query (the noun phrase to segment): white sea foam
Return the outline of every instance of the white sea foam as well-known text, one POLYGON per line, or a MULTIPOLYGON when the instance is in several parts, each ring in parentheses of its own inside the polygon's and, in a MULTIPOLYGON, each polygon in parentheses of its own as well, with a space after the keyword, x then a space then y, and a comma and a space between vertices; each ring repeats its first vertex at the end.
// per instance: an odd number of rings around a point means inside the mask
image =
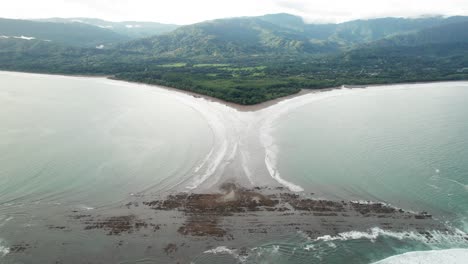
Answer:
POLYGON ((213 158, 211 163, 209 163, 204 173, 200 175, 195 175, 192 181, 192 185, 190 185, 186 187, 190 189, 194 189, 196 188, 201 184, 206 181, 209 177, 213 175, 217 169, 219 165, 223 160, 227 152, 228 145, 226 141, 225 141, 217 152, 215 157, 213 158))
MULTIPOLYGON (((221 177, 230 177, 224 170, 235 161, 235 166, 242 169, 244 175, 239 177, 245 177, 252 185, 259 184, 268 184, 268 179, 275 181, 295 192, 304 191, 302 187, 283 178, 278 168, 280 149, 274 139, 273 134, 276 122, 281 117, 293 110, 316 101, 349 94, 366 92, 362 89, 342 89, 319 93, 313 93, 285 100, 264 109, 252 112, 242 112, 217 102, 213 102, 203 98, 195 98, 189 94, 177 93, 163 89, 150 88, 154 91, 160 93, 171 93, 172 97, 196 111, 205 119, 213 135, 211 147, 208 153, 194 168, 190 176, 180 181, 186 189, 195 189, 201 187, 209 187, 220 181, 221 177), (259 158, 259 150, 264 152, 264 156, 259 158)), ((406 89, 405 84, 400 86, 384 87, 374 90, 379 91, 390 89, 406 89)), ((123 85, 118 81, 116 85, 123 85)), ((235 171, 236 177, 239 171, 235 171)))
POLYGON ((279 183, 285 186, 290 190, 294 192, 301 192, 305 190, 300 186, 287 181, 282 178, 279 172, 276 167, 277 161, 277 155, 278 151, 276 147, 274 146, 269 147, 271 148, 266 148, 265 151, 265 164, 268 171, 272 177, 274 179, 279 183))
POLYGON ((241 262, 245 262, 247 260, 247 256, 240 256, 237 249, 230 249, 225 246, 219 246, 219 247, 212 249, 204 251, 205 254, 226 254, 230 255, 241 262))
POLYGON ((10 216, 6 216, 8 217, 5 217, 1 219, 0 220, 0 227, 3 227, 5 224, 13 219, 14 218, 10 216))
POLYGON ((211 149, 207 156, 205 156, 205 157, 201 163, 194 169, 194 172, 197 173, 209 160, 213 154, 214 149, 212 147, 211 149))
POLYGON ((0 237, 0 257, 4 257, 6 255, 10 252, 10 249, 6 246, 1 245, 3 244, 3 241, 0 237))
POLYGON ((305 245, 303 249, 307 251, 314 250, 315 248, 316 247, 312 244, 307 244, 309 245, 305 245))
POLYGON ((201 98, 194 100, 192 96, 183 94, 179 94, 178 98, 183 103, 198 112, 203 116, 210 127, 213 135, 213 147, 205 158, 194 169, 194 175, 189 183, 186 187, 189 189, 195 189, 204 183, 214 183, 221 178, 225 167, 237 158, 239 159, 246 178, 252 185, 256 182, 251 172, 259 173, 258 165, 250 160, 258 155, 251 154, 252 148, 255 148, 257 143, 264 151, 264 170, 273 180, 295 192, 300 192, 304 190, 302 187, 286 180, 282 177, 277 167, 278 160, 279 148, 276 144, 272 135, 274 128, 275 121, 281 116, 288 113, 292 110, 316 100, 320 100, 353 92, 356 90, 343 89, 324 93, 311 94, 279 102, 279 103, 264 109, 254 112, 241 112, 226 106, 219 103, 211 102, 201 98), (247 140, 252 139, 252 135, 256 135, 257 142, 247 140))
POLYGON ((78 205, 78 208, 82 210, 88 210, 86 211, 92 210, 96 209, 95 208, 84 205, 78 205))
MULTIPOLYGON (((233 159, 237 152, 239 124, 238 111, 220 103, 209 101, 203 98, 195 98, 188 94, 178 93, 164 89, 154 89, 154 87, 146 85, 140 85, 150 88, 154 93, 169 94, 177 101, 199 113, 202 118, 204 118, 213 136, 212 141, 211 148, 207 155, 194 167, 192 175, 188 178, 180 181, 179 184, 183 184, 186 189, 196 189, 205 182, 210 185, 216 183, 217 179, 223 175, 224 168, 233 159)), ((118 81, 106 80, 102 80, 104 82, 120 86, 133 86, 136 84, 123 83, 118 81)))
POLYGON ((253 112, 242 112, 217 102, 211 102, 202 98, 195 99, 190 95, 180 93, 173 95, 177 100, 196 111, 204 118, 210 128, 213 135, 212 147, 209 152, 193 170, 193 175, 185 186, 188 189, 196 189, 202 185, 211 186, 221 179, 227 165, 235 161, 239 162, 247 180, 252 184, 265 184, 257 174, 266 173, 275 181, 295 192, 299 192, 305 190, 300 186, 283 179, 277 167, 279 148, 275 143, 272 134, 275 121, 281 116, 296 108, 314 101, 349 93, 350 89, 317 94, 311 94, 283 101, 268 108, 253 112), (259 148, 263 148, 265 155, 263 161, 264 167, 260 169, 259 159, 257 163, 258 153, 251 152, 259 148))
POLYGON ((275 254, 279 252, 280 246, 278 245, 273 245, 272 249, 272 253, 274 253, 275 254))
POLYGON ((211 254, 218 254, 222 253, 233 254, 238 250, 234 249, 230 249, 225 246, 219 246, 219 247, 212 249, 204 251, 204 253, 211 254))
POLYGON ((18 39, 28 40, 32 40, 36 39, 35 37, 31 37, 20 35, 22 36, 13 36, 13 38, 18 39))
POLYGON ((376 264, 434 264, 463 264, 467 263, 468 257, 468 249, 449 249, 445 250, 440 250, 420 251, 410 252, 395 256, 390 257, 380 261, 373 263, 376 264))
POLYGON ((247 178, 252 185, 254 185, 254 183, 252 177, 252 173, 248 166, 247 165, 249 158, 249 156, 247 152, 243 151, 241 151, 242 165, 243 170, 247 178))
POLYGON ((31 37, 20 35, 22 36, 12 36, 0 35, 0 38, 8 39, 10 38, 19 39, 28 40, 32 40, 36 39, 35 37, 31 37))
POLYGON ((467 242, 468 235, 462 231, 456 229, 450 232, 435 231, 431 231, 426 234, 422 234, 412 231, 396 232, 384 230, 376 227, 371 229, 367 232, 355 231, 344 232, 334 236, 327 235, 319 237, 314 240, 316 242, 342 241, 363 239, 367 239, 373 242, 378 238, 382 236, 402 240, 406 239, 413 240, 428 244, 458 245, 464 245, 468 246, 468 240, 467 242))
POLYGON ((261 111, 265 118, 260 129, 260 140, 265 150, 265 164, 270 175, 274 179, 279 183, 285 186, 292 191, 299 192, 305 190, 300 186, 287 181, 282 178, 277 168, 277 160, 279 148, 275 143, 272 135, 274 128, 274 124, 277 119, 291 111, 307 104, 311 102, 325 99, 349 93, 353 90, 349 89, 342 89, 340 90, 336 90, 325 93, 315 93, 302 96, 279 102, 279 103, 261 111))
POLYGON ((274 140, 272 135, 272 125, 273 119, 267 119, 262 129, 264 131, 260 135, 260 139, 262 143, 265 150, 265 160, 264 158, 265 165, 271 177, 281 184, 285 186, 290 190, 294 192, 300 192, 305 190, 302 187, 287 181, 282 178, 281 177, 280 173, 277 168, 277 158, 279 150, 277 145, 275 145, 274 140))

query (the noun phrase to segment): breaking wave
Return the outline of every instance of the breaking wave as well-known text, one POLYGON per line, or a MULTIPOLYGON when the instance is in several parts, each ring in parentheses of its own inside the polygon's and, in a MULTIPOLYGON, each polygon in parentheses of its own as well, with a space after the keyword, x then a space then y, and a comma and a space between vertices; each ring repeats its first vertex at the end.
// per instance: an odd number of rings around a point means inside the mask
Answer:
POLYGON ((412 231, 397 232, 384 230, 375 226, 367 232, 356 231, 352 231, 340 233, 334 236, 329 235, 321 236, 313 240, 314 242, 321 241, 325 242, 336 241, 342 241, 363 239, 367 239, 373 242, 377 240, 380 237, 386 237, 401 240, 413 240, 428 244, 438 244, 459 246, 464 245, 468 246, 468 234, 460 230, 456 229, 452 232, 448 231, 447 232, 437 231, 430 231, 423 233, 419 233, 412 231))
POLYGON ((468 249, 449 249, 445 250, 440 250, 420 251, 410 252, 399 255, 393 256, 380 261, 373 263, 376 264, 418 264, 422 263, 427 264, 463 264, 467 262, 468 258, 468 249))
POLYGON ((242 263, 246 261, 248 257, 249 256, 242 256, 239 254, 237 249, 230 249, 224 246, 219 246, 219 247, 212 249, 204 251, 205 254, 226 254, 231 256, 242 263))
POLYGON ((3 244, 3 241, 0 237, 0 257, 4 257, 6 255, 10 252, 10 249, 6 246, 1 245, 3 244))

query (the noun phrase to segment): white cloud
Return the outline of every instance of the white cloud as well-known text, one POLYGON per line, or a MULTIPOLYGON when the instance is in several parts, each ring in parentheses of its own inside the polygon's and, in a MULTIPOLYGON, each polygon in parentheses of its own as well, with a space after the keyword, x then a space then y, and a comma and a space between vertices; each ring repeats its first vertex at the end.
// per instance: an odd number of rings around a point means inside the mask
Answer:
POLYGON ((0 12, 0 17, 27 18, 66 17, 94 17, 117 21, 129 20, 136 21, 155 21, 168 23, 187 24, 210 19, 227 17, 260 15, 270 13, 285 12, 303 16, 308 21, 333 22, 340 22, 360 18, 370 18, 388 16, 413 17, 428 14, 459 15, 468 15, 468 0, 447 0, 443 1, 437 0, 228 0, 142 0, 43 0, 39 1, 23 0, 2 0, 0 12))

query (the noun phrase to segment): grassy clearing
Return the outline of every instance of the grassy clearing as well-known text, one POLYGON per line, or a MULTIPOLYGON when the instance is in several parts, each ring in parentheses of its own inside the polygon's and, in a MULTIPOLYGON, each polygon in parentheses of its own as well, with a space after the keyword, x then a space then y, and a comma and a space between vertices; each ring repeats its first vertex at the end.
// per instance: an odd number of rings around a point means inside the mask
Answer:
POLYGON ((199 67, 213 67, 217 68, 222 67, 227 67, 231 65, 229 64, 196 64, 192 66, 196 68, 199 67))
POLYGON ((158 67, 167 68, 175 68, 186 67, 187 65, 187 63, 182 63, 182 62, 180 63, 176 63, 164 64, 158 65, 158 67))

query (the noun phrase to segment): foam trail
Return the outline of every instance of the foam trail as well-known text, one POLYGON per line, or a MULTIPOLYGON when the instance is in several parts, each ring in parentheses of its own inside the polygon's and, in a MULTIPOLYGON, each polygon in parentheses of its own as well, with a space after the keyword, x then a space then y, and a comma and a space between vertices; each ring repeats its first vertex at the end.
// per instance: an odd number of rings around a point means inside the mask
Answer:
POLYGON ((258 174, 267 173, 273 180, 295 192, 302 192, 303 188, 282 178, 277 166, 279 149, 275 143, 272 135, 273 123, 281 116, 294 109, 314 101, 349 93, 356 90, 344 89, 322 93, 310 94, 283 101, 264 109, 253 112, 242 112, 220 103, 209 101, 203 98, 195 98, 189 95, 160 89, 159 93, 171 93, 180 102, 198 112, 207 122, 213 135, 213 144, 211 150, 193 170, 194 176, 182 182, 189 181, 185 188, 193 190, 201 186, 208 187, 212 186, 224 176, 230 176, 225 171, 226 166, 238 160, 248 182, 254 185, 254 180, 264 183, 258 174), (264 167, 258 170, 259 163, 251 159, 256 159, 258 153, 252 152, 257 145, 265 150, 264 167), (252 172, 256 174, 254 179, 252 172))
POLYGON ((300 186, 287 181, 282 178, 281 177, 279 171, 276 169, 277 159, 278 148, 275 146, 270 146, 269 148, 265 148, 265 164, 268 171, 272 178, 276 180, 279 183, 285 186, 290 190, 294 192, 301 192, 305 190, 300 186))
POLYGON ((390 257, 380 261, 373 263, 376 264, 422 264, 420 263, 429 264, 463 264, 467 263, 468 257, 468 249, 448 249, 446 250, 416 251, 390 257))
POLYGON ((213 154, 214 149, 212 148, 208 154, 202 162, 196 167, 194 171, 195 173, 199 171, 210 159, 213 154))
POLYGON ((10 216, 11 217, 5 217, 7 218, 0 219, 0 227, 2 227, 8 222, 14 218, 10 216))
MULTIPOLYGON (((251 153, 257 144, 264 149, 264 170, 273 180, 286 187, 293 192, 300 192, 305 190, 302 187, 286 180, 282 178, 280 173, 277 168, 279 148, 275 143, 272 135, 273 125, 278 118, 292 110, 314 101, 350 93, 356 91, 349 89, 344 89, 323 93, 311 94, 283 101, 277 104, 262 110, 254 112, 241 112, 221 104, 207 101, 204 99, 193 100, 193 97, 182 94, 179 95, 181 101, 200 113, 205 119, 209 125, 214 137, 213 147, 209 153, 198 166, 194 170, 195 175, 186 187, 189 189, 196 189, 205 183, 211 185, 215 184, 223 176, 224 168, 229 164, 239 159, 244 175, 248 182, 254 185, 254 180, 252 172, 262 173, 254 168, 259 165, 250 160, 259 154, 251 153), (250 141, 252 135, 257 135, 256 140, 250 141)), ((256 177, 257 180, 261 178, 256 177)))
MULTIPOLYGON (((240 176, 252 185, 259 184, 264 184, 271 179, 295 192, 300 192, 305 190, 300 186, 284 179, 277 168, 279 149, 272 136, 276 120, 280 117, 295 109, 315 101, 322 100, 352 93, 359 93, 365 91, 361 89, 342 89, 309 94, 285 100, 261 110, 252 112, 242 112, 218 102, 213 102, 203 98, 194 98, 193 96, 164 89, 154 89, 154 86, 142 85, 156 93, 169 94, 184 105, 199 113, 206 121, 213 135, 212 146, 208 153, 194 168, 191 175, 180 181, 184 188, 193 190, 200 187, 209 189, 225 177, 240 176), (242 175, 238 175, 238 169, 232 173, 225 171, 229 164, 240 166, 242 175), (263 151, 264 155, 263 159, 259 158, 258 150, 263 151)), ((121 86, 133 86, 136 84, 127 84, 117 81, 103 80, 103 82, 121 86)), ((394 89, 406 89, 405 85, 397 87, 380 88, 379 90, 394 89)))
POLYGON ((0 257, 4 257, 6 255, 10 252, 10 249, 8 247, 4 246, 2 246, 3 241, 0 237, 0 257))
POLYGON ((273 125, 278 118, 293 110, 305 105, 311 102, 328 98, 339 96, 353 92, 357 90, 345 89, 327 91, 326 93, 314 93, 302 96, 279 102, 279 103, 261 111, 263 121, 260 130, 260 140, 265 151, 265 165, 271 177, 281 184, 285 186, 292 191, 296 192, 300 192, 304 190, 301 186, 294 184, 283 179, 280 174, 277 168, 277 158, 279 150, 278 146, 275 143, 272 135, 274 126, 273 125))
POLYGON ((182 103, 200 114, 208 124, 213 135, 213 144, 210 151, 201 162, 195 167, 194 172, 195 176, 190 179, 190 183, 185 187, 188 189, 195 189, 208 180, 212 176, 218 172, 222 174, 223 166, 220 165, 225 161, 230 158, 228 155, 233 156, 236 149, 237 142, 234 138, 228 126, 230 124, 226 122, 226 118, 230 118, 235 110, 221 104, 208 101, 202 98, 195 99, 191 96, 186 94, 163 90, 163 92, 167 92, 172 94, 182 103), (232 152, 228 151, 232 149, 232 152))
MULTIPOLYGON (((213 140, 212 147, 209 152, 193 170, 195 176, 182 180, 175 186, 189 182, 185 187, 188 189, 194 189, 198 187, 209 178, 218 170, 228 151, 232 144, 232 141, 228 134, 228 130, 224 121, 226 114, 230 110, 228 107, 218 103, 210 102, 203 98, 195 98, 188 94, 176 92, 160 87, 157 90, 153 85, 137 84, 151 90, 152 92, 162 94, 169 94, 175 99, 184 105, 199 113, 206 121, 213 135, 213 140)), ((131 87, 137 85, 130 83, 124 83, 120 81, 102 79, 101 82, 113 85, 122 86, 127 86, 131 87)))
POLYGON ((246 176, 250 183, 250 184, 254 185, 254 183, 252 179, 252 173, 247 165, 246 166, 248 159, 249 161, 249 157, 247 153, 243 151, 241 151, 242 165, 243 170, 246 176))
POLYGON ((443 177, 438 176, 434 176, 434 178, 439 179, 445 180, 453 183, 457 185, 458 185, 463 188, 467 191, 468 191, 468 184, 464 184, 456 180, 451 179, 443 177))
POLYGON ((226 154, 227 150, 227 142, 224 142, 221 147, 216 156, 213 160, 208 166, 208 167, 205 172, 201 175, 199 175, 195 176, 193 180, 191 185, 187 186, 188 189, 194 189, 204 182, 211 176, 214 174, 217 169, 219 165, 223 160, 226 154))

